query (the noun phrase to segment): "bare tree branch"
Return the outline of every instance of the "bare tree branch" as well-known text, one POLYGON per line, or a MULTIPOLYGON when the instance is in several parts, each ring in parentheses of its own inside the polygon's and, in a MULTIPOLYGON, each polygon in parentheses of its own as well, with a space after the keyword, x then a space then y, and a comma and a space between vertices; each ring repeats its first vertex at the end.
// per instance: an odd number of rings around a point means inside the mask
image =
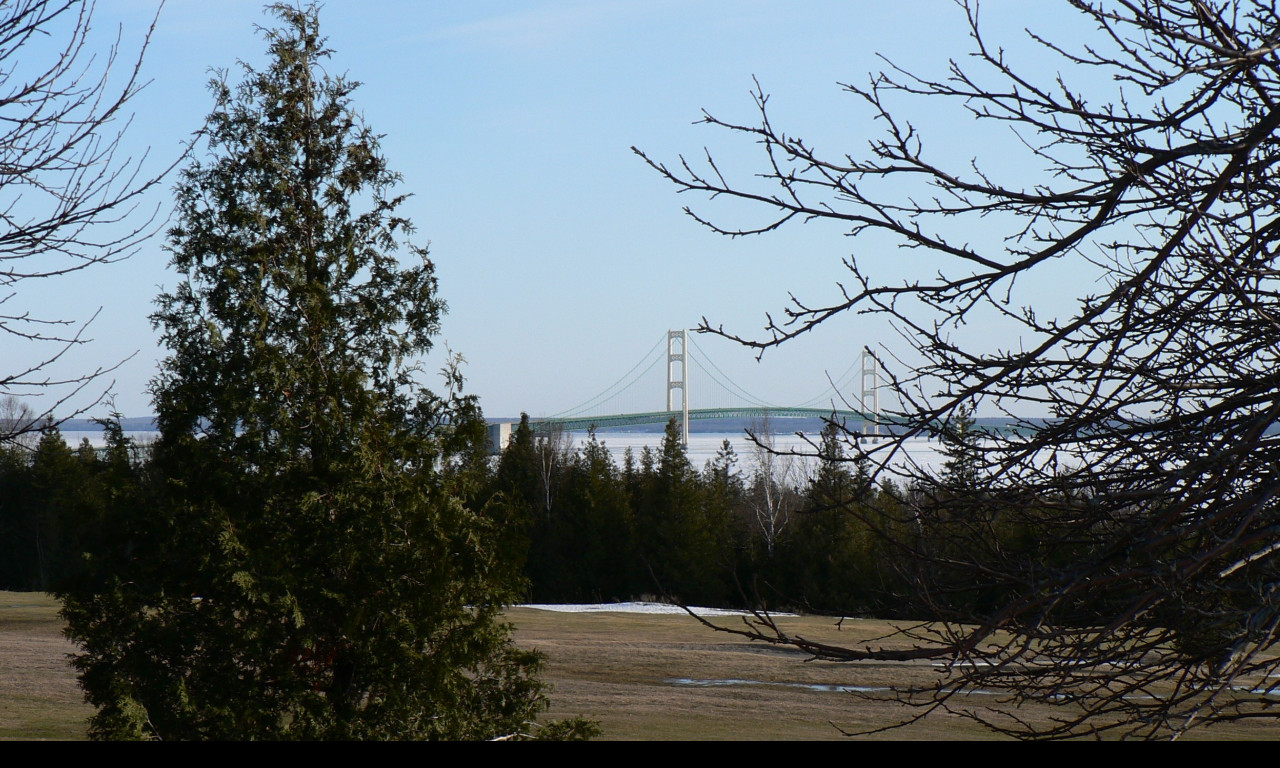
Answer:
MULTIPOLYGON (((48 396, 37 408, 40 423, 65 406, 73 407, 63 418, 81 413, 101 401, 107 387, 86 404, 79 397, 86 389, 102 386, 104 377, 125 361, 70 375, 56 375, 50 372, 77 347, 86 343, 89 321, 32 315, 28 310, 4 311, 5 304, 18 300, 29 281, 53 278, 124 259, 163 225, 157 211, 139 210, 145 196, 178 161, 153 176, 142 170, 147 157, 123 157, 122 137, 131 119, 124 110, 142 88, 141 63, 156 22, 147 30, 135 58, 122 59, 120 30, 107 52, 92 51, 91 31, 94 8, 93 0, 18 0, 0 8, 0 337, 7 337, 12 345, 34 345, 50 349, 22 368, 0 371, 0 395, 34 398, 48 396)), ((9 430, 0 430, 0 443, 18 437, 9 430)))
MULTIPOLYGON (((961 440, 964 416, 976 409, 1008 417, 1010 428, 966 437, 965 483, 946 483, 918 468, 900 490, 901 525, 868 516, 863 521, 902 553, 902 568, 930 622, 907 634, 919 646, 903 658, 947 659, 949 675, 935 687, 901 692, 903 702, 964 714, 1005 733, 1050 737, 1098 734, 1175 737, 1192 727, 1277 714, 1280 614, 1280 270, 1275 263, 1280 242, 1280 18, 1273 3, 1256 0, 1068 0, 1097 30, 1092 40, 1062 44, 1028 31, 1029 39, 1060 67, 1047 80, 1024 76, 981 31, 977 2, 961 0, 973 43, 969 58, 933 79, 890 64, 863 85, 844 85, 885 128, 862 155, 824 156, 770 123, 767 93, 756 83, 757 124, 742 125, 704 114, 704 124, 759 143, 765 161, 748 186, 717 162, 665 164, 635 151, 681 191, 762 205, 767 214, 759 226, 729 227, 689 207, 689 216, 716 232, 733 237, 771 231, 798 219, 841 221, 855 237, 873 232, 945 266, 918 277, 885 280, 874 256, 853 255, 837 302, 813 306, 795 297, 756 340, 704 322, 702 328, 764 352, 848 312, 885 315, 914 350, 882 357, 910 361, 887 374, 899 400, 894 438, 879 446, 850 445, 852 455, 884 457, 918 434, 961 440), (998 152, 1023 152, 1020 175, 939 161, 901 111, 904 99, 936 113, 951 108, 984 124, 1010 127, 1013 139, 998 152), (1017 282, 1065 260, 1100 279, 1065 312, 1041 306, 1017 282), (976 313, 1005 322, 1012 349, 960 331, 976 313), (1018 716, 1016 708, 1027 701, 1052 705, 1059 714, 1046 729, 1018 716), (955 703, 958 691, 1003 691, 985 711, 955 703), (974 230, 1003 236, 966 243, 974 230)), ((815 646, 759 617, 734 632, 836 660, 888 659, 872 650, 815 646)))

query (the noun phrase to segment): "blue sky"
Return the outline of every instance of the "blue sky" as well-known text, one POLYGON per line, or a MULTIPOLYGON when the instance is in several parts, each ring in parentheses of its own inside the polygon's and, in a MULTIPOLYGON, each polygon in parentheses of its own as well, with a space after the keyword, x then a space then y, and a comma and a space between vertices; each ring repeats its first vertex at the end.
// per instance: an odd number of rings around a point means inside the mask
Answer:
MULTIPOLYGON (((468 386, 491 416, 556 413, 590 397, 628 370, 665 330, 693 326, 703 317, 749 335, 793 293, 814 301, 831 298, 854 243, 830 223, 793 225, 765 237, 729 241, 702 229, 680 210, 704 202, 679 194, 631 153, 632 144, 668 163, 712 149, 722 168, 745 180, 760 165, 752 147, 696 122, 703 109, 740 123, 753 120, 752 76, 766 88, 775 124, 832 153, 860 152, 879 130, 855 99, 841 93, 838 82, 864 82, 884 65, 876 53, 933 76, 966 51, 963 15, 949 2, 696 2, 349 2, 333 0, 321 12, 322 29, 335 53, 327 67, 365 84, 353 95, 356 107, 383 138, 383 151, 413 197, 402 211, 417 225, 416 243, 429 243, 449 312, 440 341, 466 357, 468 386)), ((171 162, 213 104, 206 85, 216 67, 238 82, 237 60, 261 65, 265 46, 253 26, 270 23, 259 2, 171 0, 162 8, 143 67, 147 89, 135 100, 125 145, 138 154, 149 146, 148 168, 171 162)), ((151 413, 147 385, 162 354, 147 318, 157 291, 177 283, 158 236, 127 261, 22 289, 21 302, 48 315, 85 319, 102 307, 89 333, 95 340, 65 358, 66 369, 91 369, 135 354, 114 373, 116 406, 128 416, 151 413)), ((866 344, 905 354, 905 345, 880 321, 849 315, 757 362, 749 351, 706 336, 697 341, 738 384, 772 402, 802 401, 849 366, 866 344)), ((982 4, 991 34, 1019 50, 1023 26, 1061 31, 1065 20, 1048 15, 1045 4, 1006 0, 982 4)), ((106 45, 120 27, 127 56, 155 14, 154 2, 114 0, 97 8, 97 40, 106 45)), ((910 108, 922 130, 934 129, 939 151, 962 159, 978 153, 982 139, 966 131, 972 121, 916 103, 910 108)), ((875 243, 861 248, 906 274, 921 267, 900 252, 874 253, 875 243)), ((7 360, 29 359, 40 352, 5 338, 7 360)), ((171 182, 149 201, 168 215, 171 182)), ((764 220, 767 211, 730 210, 745 222, 764 220)))

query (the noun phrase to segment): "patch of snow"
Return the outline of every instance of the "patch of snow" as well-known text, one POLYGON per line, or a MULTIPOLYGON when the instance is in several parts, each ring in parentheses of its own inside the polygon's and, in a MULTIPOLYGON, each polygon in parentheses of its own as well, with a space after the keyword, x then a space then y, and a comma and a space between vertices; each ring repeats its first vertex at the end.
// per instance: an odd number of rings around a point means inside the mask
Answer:
POLYGON ((792 682, 773 682, 744 679, 707 679, 675 678, 665 681, 678 686, 705 687, 747 686, 766 686, 798 688, 822 692, 890 693, 895 690, 889 687, 873 687, 839 684, 816 684, 792 682))
MULTIPOLYGON (((525 604, 518 607, 558 612, 609 612, 659 614, 685 614, 686 610, 680 606, 653 602, 623 602, 621 603, 574 604, 525 604)), ((690 606, 689 610, 699 616, 737 616, 750 615, 747 611, 690 606)), ((774 616, 794 616, 797 614, 785 613, 770 613, 774 616)))

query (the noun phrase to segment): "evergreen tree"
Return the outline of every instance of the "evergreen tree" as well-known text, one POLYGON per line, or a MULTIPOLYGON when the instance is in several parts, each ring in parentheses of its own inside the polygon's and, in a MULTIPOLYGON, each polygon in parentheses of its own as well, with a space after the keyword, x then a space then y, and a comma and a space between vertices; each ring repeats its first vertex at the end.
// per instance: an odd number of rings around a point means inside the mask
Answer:
POLYGON ((828 422, 821 431, 817 470, 809 485, 806 495, 806 508, 810 511, 839 510, 848 508, 855 503, 865 502, 872 491, 869 462, 866 454, 859 451, 857 457, 851 458, 846 455, 843 428, 828 422))
POLYGON ((678 423, 673 419, 668 422, 660 449, 655 454, 646 447, 642 453, 642 491, 635 513, 637 534, 636 539, 641 555, 661 589, 669 595, 686 603, 719 604, 727 600, 731 593, 725 577, 728 570, 730 545, 728 531, 708 516, 697 474, 690 464, 682 440, 678 423))
POLYGON ((520 421, 509 442, 503 449, 498 462, 495 479, 496 490, 510 499, 516 499, 530 507, 539 496, 539 480, 537 474, 537 460, 534 436, 527 414, 522 413, 520 421))
POLYGON ((526 582, 534 520, 533 510, 538 494, 538 480, 533 432, 527 414, 522 414, 517 428, 502 450, 495 470, 491 475, 485 506, 486 512, 499 528, 499 558, 516 582, 526 582))
POLYGON ((716 532, 725 583, 740 582, 745 578, 749 581, 752 574, 751 535, 745 488, 742 477, 736 468, 739 459, 729 440, 725 438, 715 457, 705 464, 701 479, 704 497, 704 508, 710 528, 716 532))
POLYGON ((49 591, 61 577, 66 556, 62 547, 68 528, 67 524, 82 500, 89 482, 88 470, 67 445, 63 436, 56 425, 49 423, 44 430, 32 457, 31 474, 32 478, 31 499, 33 506, 30 514, 32 554, 35 566, 33 590, 49 591))
POLYGON ((972 406, 963 406, 958 408, 954 418, 940 433, 941 451, 946 458, 942 466, 941 481, 943 488, 954 493, 971 492, 978 487, 980 473, 979 468, 980 457, 978 442, 979 434, 975 427, 975 421, 972 406))
POLYGON ((90 732, 97 737, 220 738, 484 738, 520 731, 544 704, 535 654, 518 651, 498 613, 513 587, 499 582, 494 525, 463 502, 479 493, 474 464, 481 424, 475 400, 462 396, 456 366, 447 366, 445 395, 421 387, 415 361, 431 349, 444 308, 425 248, 407 245, 409 267, 396 258, 411 228, 375 135, 353 112, 350 101, 356 83, 326 75, 320 65, 330 54, 318 32, 317 9, 275 5, 281 28, 266 31, 271 63, 260 71, 246 66, 239 87, 214 82, 217 104, 207 122, 208 158, 190 163, 177 187, 177 225, 168 233, 173 265, 184 277, 177 289, 160 297, 154 320, 170 353, 152 387, 161 432, 153 457, 161 484, 158 503, 133 509, 141 556, 123 561, 125 572, 97 586, 107 595, 68 595, 69 634, 85 648, 78 662, 88 699, 99 708, 90 732))
POLYGON ((27 560, 32 550, 25 532, 28 526, 24 519, 31 495, 31 479, 26 448, 0 443, 0 589, 7 590, 27 589, 29 585, 27 560))
POLYGON ((570 509, 569 522, 577 531, 577 569, 582 587, 575 599, 597 601, 609 599, 618 600, 628 597, 638 569, 630 539, 634 523, 629 498, 615 462, 604 443, 598 439, 593 426, 577 459, 567 500, 570 509))
POLYGON ((817 469, 806 490, 802 509, 785 543, 782 555, 782 594, 814 610, 844 614, 865 610, 874 598, 879 587, 873 535, 869 519, 875 516, 872 503, 873 493, 865 454, 853 459, 846 457, 842 437, 845 433, 835 424, 827 423, 822 430, 817 469))

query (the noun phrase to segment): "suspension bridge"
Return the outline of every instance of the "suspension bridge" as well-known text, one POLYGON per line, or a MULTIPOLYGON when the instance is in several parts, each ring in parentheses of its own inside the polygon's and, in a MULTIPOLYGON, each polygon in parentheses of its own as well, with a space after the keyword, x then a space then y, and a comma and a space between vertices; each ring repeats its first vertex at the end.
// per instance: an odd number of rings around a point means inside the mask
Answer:
MULTIPOLYGON (((529 419, 535 431, 569 431, 670 422, 673 418, 680 424, 682 437, 687 442, 690 421, 732 418, 775 418, 824 417, 842 419, 849 423, 862 422, 864 433, 879 435, 881 421, 879 403, 880 378, 877 359, 866 349, 838 378, 830 379, 823 391, 795 405, 774 404, 754 396, 733 381, 690 337, 686 330, 669 330, 639 361, 607 389, 574 407, 550 416, 529 419), (636 407, 636 403, 647 403, 665 407, 636 407), (696 392, 699 408, 691 405, 696 392)), ((490 424, 491 446, 505 446, 513 426, 512 422, 490 424)))

